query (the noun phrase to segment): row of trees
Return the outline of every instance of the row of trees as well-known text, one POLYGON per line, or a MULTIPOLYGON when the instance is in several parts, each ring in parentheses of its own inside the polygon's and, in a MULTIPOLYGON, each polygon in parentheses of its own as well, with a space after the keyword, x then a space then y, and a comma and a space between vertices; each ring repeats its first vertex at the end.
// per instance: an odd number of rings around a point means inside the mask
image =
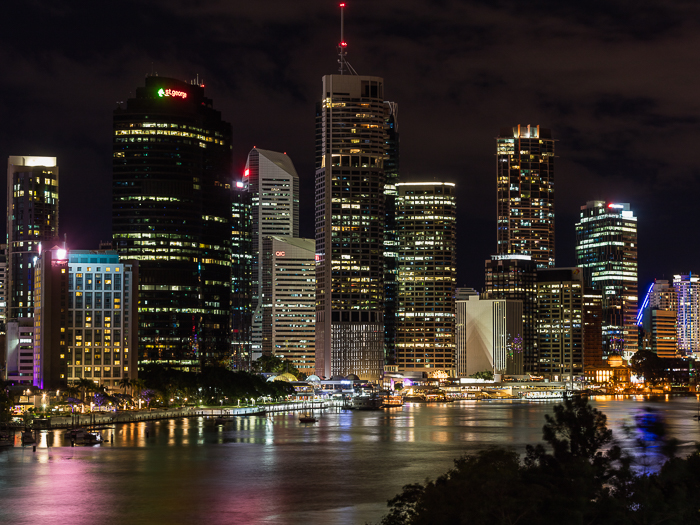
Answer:
POLYGON ((667 438, 663 423, 652 415, 640 418, 635 433, 641 455, 637 457, 623 451, 606 425, 606 416, 589 405, 587 399, 578 397, 554 408, 554 416, 547 415, 542 437, 547 445, 528 446, 523 460, 513 449, 493 448, 455 460, 455 467, 434 481, 404 486, 402 492, 389 501, 390 512, 382 519, 382 525, 432 525, 453 524, 492 525, 537 525, 545 523, 625 525, 630 524, 654 524, 675 525, 700 523, 700 451, 685 458, 676 457, 677 441, 667 438), (658 470, 650 472, 648 460, 650 450, 659 450, 666 460, 658 470))
POLYGON ((155 364, 150 364, 140 368, 139 375, 144 387, 141 395, 152 394, 163 400, 165 404, 169 404, 171 399, 185 399, 206 405, 235 404, 240 400, 256 399, 260 397, 283 397, 294 393, 293 387, 288 383, 282 381, 268 382, 262 377, 258 375, 242 371, 234 372, 222 367, 205 367, 198 373, 181 371, 155 364))

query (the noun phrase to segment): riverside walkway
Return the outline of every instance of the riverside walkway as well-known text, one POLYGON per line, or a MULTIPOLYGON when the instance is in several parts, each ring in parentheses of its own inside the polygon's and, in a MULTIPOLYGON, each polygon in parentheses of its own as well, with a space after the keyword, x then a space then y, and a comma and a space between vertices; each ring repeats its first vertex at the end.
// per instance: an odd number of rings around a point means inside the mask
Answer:
MULTIPOLYGON (((97 412, 90 414, 74 414, 70 416, 54 416, 44 425, 30 427, 34 429, 54 429, 84 427, 101 427, 127 423, 197 417, 235 417, 271 413, 319 410, 344 407, 342 401, 336 400, 324 400, 320 401, 289 402, 265 404, 241 407, 189 407, 173 409, 157 409, 134 411, 97 412)), ((25 428, 25 423, 10 423, 9 428, 25 428)))

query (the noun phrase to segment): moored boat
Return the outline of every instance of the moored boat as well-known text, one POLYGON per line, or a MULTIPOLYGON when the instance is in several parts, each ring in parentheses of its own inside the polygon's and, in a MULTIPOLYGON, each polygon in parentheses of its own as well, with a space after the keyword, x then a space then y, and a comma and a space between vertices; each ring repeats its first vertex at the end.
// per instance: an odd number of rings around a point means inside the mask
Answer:
POLYGON ((301 415, 299 418, 299 422, 302 423, 314 423, 318 421, 318 419, 312 415, 308 414, 304 414, 306 415, 301 415))
POLYGON ((383 408, 400 407, 404 405, 404 400, 402 396, 398 395, 391 395, 384 398, 382 405, 383 408))

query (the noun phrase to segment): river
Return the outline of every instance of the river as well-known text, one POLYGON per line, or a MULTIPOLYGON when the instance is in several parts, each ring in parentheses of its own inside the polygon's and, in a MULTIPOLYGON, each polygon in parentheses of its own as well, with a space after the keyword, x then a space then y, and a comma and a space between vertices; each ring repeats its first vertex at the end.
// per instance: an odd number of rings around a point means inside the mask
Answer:
MULTIPOLYGON (((222 427, 202 418, 124 424, 102 431, 103 437, 114 441, 93 447, 71 447, 61 431, 43 432, 36 451, 18 446, 0 452, 0 523, 17 525, 42 523, 79 525, 108 524, 302 524, 307 523, 344 524, 377 523, 386 511, 386 502, 406 484, 436 477, 451 467, 454 458, 495 445, 510 446, 521 452, 527 444, 540 442, 545 413, 552 413, 553 402, 464 402, 448 404, 412 405, 375 412, 329 411, 318 413, 319 423, 300 425, 297 414, 240 417, 222 427)), ((694 441, 700 441, 700 425, 694 418, 699 402, 693 398, 622 399, 600 398, 592 402, 607 415, 609 425, 630 450, 634 445, 620 429, 645 407, 652 408, 665 416, 671 435, 681 439, 683 453, 691 452, 694 441)))

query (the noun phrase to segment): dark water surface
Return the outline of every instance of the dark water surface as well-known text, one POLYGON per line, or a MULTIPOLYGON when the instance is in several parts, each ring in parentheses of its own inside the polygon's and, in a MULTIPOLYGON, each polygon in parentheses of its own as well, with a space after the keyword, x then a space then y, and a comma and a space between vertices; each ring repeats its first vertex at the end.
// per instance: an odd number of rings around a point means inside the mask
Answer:
MULTIPOLYGON (((220 428, 201 418, 121 425, 101 432, 106 439, 114 435, 114 444, 71 448, 61 432, 43 432, 36 452, 20 446, 0 452, 0 524, 15 524, 208 524, 359 524, 378 521, 386 510, 386 501, 406 484, 436 477, 451 467, 454 458, 494 445, 509 445, 522 452, 526 444, 539 442, 545 413, 551 413, 554 403, 493 402, 462 402, 438 405, 412 405, 376 412, 322 412, 318 424, 300 425, 297 414, 241 417, 220 428)), ((664 415, 672 435, 682 440, 684 454, 691 451, 694 441, 700 441, 700 424, 692 418, 698 411, 698 401, 694 398, 598 399, 592 404, 606 413, 617 438, 625 438, 620 427, 645 407, 652 407, 664 415)))

